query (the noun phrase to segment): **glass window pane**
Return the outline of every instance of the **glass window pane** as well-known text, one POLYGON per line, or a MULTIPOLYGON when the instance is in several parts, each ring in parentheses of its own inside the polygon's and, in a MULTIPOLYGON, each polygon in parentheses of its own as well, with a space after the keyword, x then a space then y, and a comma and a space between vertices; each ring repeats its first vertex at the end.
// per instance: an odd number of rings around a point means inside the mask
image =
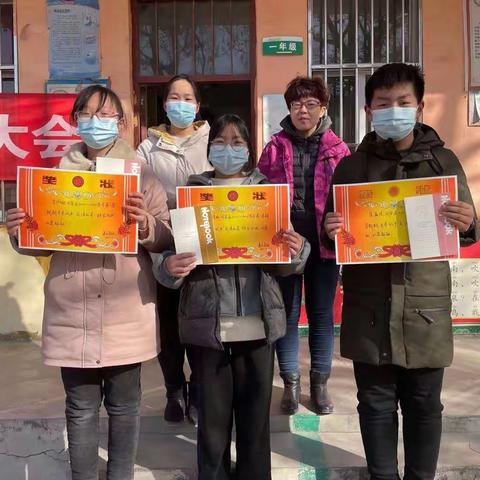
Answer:
POLYGON ((419 11, 420 13, 419 4, 419 0, 405 0, 405 58, 405 62, 415 63, 419 63, 419 11))
POLYGON ((312 52, 312 59, 313 65, 319 65, 324 64, 324 10, 325 0, 314 0, 312 10, 311 38, 312 52))
POLYGON ((402 62, 402 2, 398 0, 389 0, 389 62, 402 62))
POLYGON ((0 39, 1 51, 1 65, 14 65, 13 40, 13 5, 4 5, 0 5, 0 13, 1 35, 0 39))
POLYGON ((5 193, 5 210, 8 210, 16 207, 16 183, 14 182, 6 182, 4 183, 5 193))
POLYGON ((138 3, 139 15, 138 19, 139 31, 139 71, 140 75, 156 75, 156 60, 157 56, 156 43, 156 27, 155 4, 151 3, 148 4, 138 3))
POLYGON ((327 0, 327 64, 336 64, 340 63, 340 9, 338 0, 327 0))
POLYGON ((387 63, 387 30, 386 25, 387 17, 386 0, 374 0, 374 63, 387 63))
POLYGON ((342 5, 342 39, 343 43, 342 50, 342 63, 356 63, 355 52, 355 0, 343 0, 342 5))
POLYGON ((6 218, 6 212, 10 209, 16 207, 16 184, 13 182, 4 182, 2 181, 0 185, 0 195, 2 191, 2 185, 3 183, 4 199, 4 211, 2 211, 2 201, 0 197, 0 223, 5 222, 6 218))
POLYGON ((249 73, 250 67, 250 4, 249 0, 236 0, 231 3, 232 32, 233 42, 232 48, 233 62, 233 74, 245 74, 249 73))
POLYGON ((213 40, 212 11, 212 4, 211 0, 195 0, 195 50, 196 72, 200 74, 213 74, 213 40))
POLYGON ((2 76, 2 93, 15 93, 15 89, 14 72, 13 70, 2 70, 1 74, 2 76))
POLYGON ((174 33, 174 5, 172 1, 163 2, 157 2, 157 27, 158 47, 159 69, 158 74, 163 75, 172 75, 176 73, 175 65, 173 31, 174 33))
POLYGON ((342 94, 343 98, 343 140, 347 143, 355 143, 355 117, 356 113, 355 90, 355 74, 354 70, 343 70, 343 90, 342 94))
POLYGON ((371 63, 371 0, 358 0, 358 63, 371 63))
POLYGON ((358 109, 357 113, 358 117, 358 121, 357 142, 361 142, 364 136, 371 130, 370 123, 369 124, 364 108, 365 103, 366 105, 365 90, 365 85, 367 81, 371 75, 371 71, 370 67, 365 69, 359 69, 358 74, 358 109))
POLYGON ((340 134, 340 87, 339 70, 329 70, 327 77, 327 84, 329 88, 331 96, 328 111, 328 113, 332 121, 332 129, 338 134, 340 134))
POLYGON ((215 51, 214 60, 214 74, 231 74, 232 70, 232 61, 231 28, 231 21, 230 0, 214 0, 214 47, 215 51))
POLYGON ((189 74, 194 73, 193 35, 193 0, 177 0, 175 7, 176 41, 177 66, 175 73, 182 73, 189 74))

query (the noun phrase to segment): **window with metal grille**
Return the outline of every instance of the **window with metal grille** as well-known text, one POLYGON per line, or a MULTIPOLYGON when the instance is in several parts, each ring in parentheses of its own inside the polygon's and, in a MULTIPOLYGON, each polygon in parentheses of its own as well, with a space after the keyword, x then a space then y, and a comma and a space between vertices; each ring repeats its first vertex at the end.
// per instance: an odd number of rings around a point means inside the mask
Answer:
MULTIPOLYGON (((14 19, 13 0, 0 0, 0 93, 14 93, 18 90, 16 80, 16 50, 14 32, 14 19)), ((13 208, 16 203, 15 194, 15 182, 5 182, 0 179, 0 223, 5 222, 5 213, 9 208, 13 208)))
POLYGON ((156 0, 156 1, 137 1, 138 29, 138 75, 141 79, 151 77, 168 77, 178 73, 185 73, 196 77, 225 76, 250 76, 250 0, 156 0))
POLYGON ((13 0, 0 0, 0 85, 0 93, 13 93, 16 91, 15 58, 15 53, 13 26, 13 0))
POLYGON ((0 223, 4 223, 6 218, 6 211, 16 206, 16 183, 12 182, 0 181, 0 223))
POLYGON ((421 64, 421 0, 310 0, 309 9, 309 59, 310 71, 313 76, 322 76, 327 83, 331 92, 329 111, 335 132, 349 144, 358 144, 366 133, 370 130, 363 107, 365 103, 364 88, 368 77, 381 65, 392 62, 401 62, 421 64))

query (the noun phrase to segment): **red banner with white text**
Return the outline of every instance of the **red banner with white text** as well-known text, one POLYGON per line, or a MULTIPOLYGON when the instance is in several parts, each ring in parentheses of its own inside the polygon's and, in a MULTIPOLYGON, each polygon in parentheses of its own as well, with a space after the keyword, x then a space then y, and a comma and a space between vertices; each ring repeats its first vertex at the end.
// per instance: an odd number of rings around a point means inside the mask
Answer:
POLYGON ((17 166, 53 167, 57 165, 65 150, 75 143, 79 141, 75 128, 70 122, 69 117, 76 95, 64 94, 0 94, 0 180, 16 180, 17 166))

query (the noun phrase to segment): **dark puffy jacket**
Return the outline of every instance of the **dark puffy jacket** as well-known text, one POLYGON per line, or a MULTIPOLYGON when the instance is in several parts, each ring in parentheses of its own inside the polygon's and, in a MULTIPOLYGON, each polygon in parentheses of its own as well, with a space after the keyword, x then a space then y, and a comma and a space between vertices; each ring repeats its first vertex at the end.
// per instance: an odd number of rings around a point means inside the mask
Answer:
MULTIPOLYGON (((292 264, 266 265, 199 265, 184 279, 169 276, 164 267, 164 259, 175 252, 167 252, 153 257, 153 264, 154 275, 161 284, 169 288, 181 288, 178 316, 180 339, 182 343, 218 349, 224 349, 220 337, 220 317, 230 317, 261 314, 264 322, 266 339, 271 343, 284 336, 286 331, 286 315, 281 290, 275 277, 302 273, 310 251, 310 244, 305 239, 303 248, 299 256, 292 259, 292 264)), ((211 185, 212 172, 208 172, 201 175, 190 176, 188 185, 211 185)), ((246 184, 268 183, 263 175, 256 169, 249 177, 246 184)))
MULTIPOLYGON (((341 332, 341 355, 356 361, 377 365, 393 364, 408 368, 436 368, 448 366, 453 359, 453 342, 451 316, 451 281, 449 263, 444 261, 391 264, 346 265, 343 269, 343 279, 344 297, 341 332)), ((458 199, 473 205, 463 169, 454 153, 446 148, 435 131, 427 125, 417 123, 414 142, 408 153, 402 156, 395 148, 392 141, 378 142, 375 133, 368 134, 358 148, 357 152, 341 161, 334 173, 332 184, 343 184, 382 181, 405 178, 421 178, 444 175, 456 175, 458 180, 458 199)), ((478 236, 475 226, 461 237, 463 243, 475 240, 478 236)), ((333 211, 332 190, 327 203, 326 213, 333 211)))

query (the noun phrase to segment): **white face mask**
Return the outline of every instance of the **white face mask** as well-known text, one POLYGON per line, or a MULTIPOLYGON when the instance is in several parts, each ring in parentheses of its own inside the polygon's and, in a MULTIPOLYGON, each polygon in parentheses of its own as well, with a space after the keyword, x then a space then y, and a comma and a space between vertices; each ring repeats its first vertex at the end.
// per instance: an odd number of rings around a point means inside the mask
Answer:
POLYGON ((389 108, 372 110, 372 126, 379 137, 385 140, 390 139, 394 141, 400 141, 410 134, 414 128, 417 121, 417 107, 393 107, 389 108))
POLYGON ((243 167, 247 162, 249 158, 249 149, 245 146, 237 147, 233 147, 230 145, 216 145, 212 144, 210 148, 208 159, 214 168, 223 175, 233 175, 241 171, 243 167))

